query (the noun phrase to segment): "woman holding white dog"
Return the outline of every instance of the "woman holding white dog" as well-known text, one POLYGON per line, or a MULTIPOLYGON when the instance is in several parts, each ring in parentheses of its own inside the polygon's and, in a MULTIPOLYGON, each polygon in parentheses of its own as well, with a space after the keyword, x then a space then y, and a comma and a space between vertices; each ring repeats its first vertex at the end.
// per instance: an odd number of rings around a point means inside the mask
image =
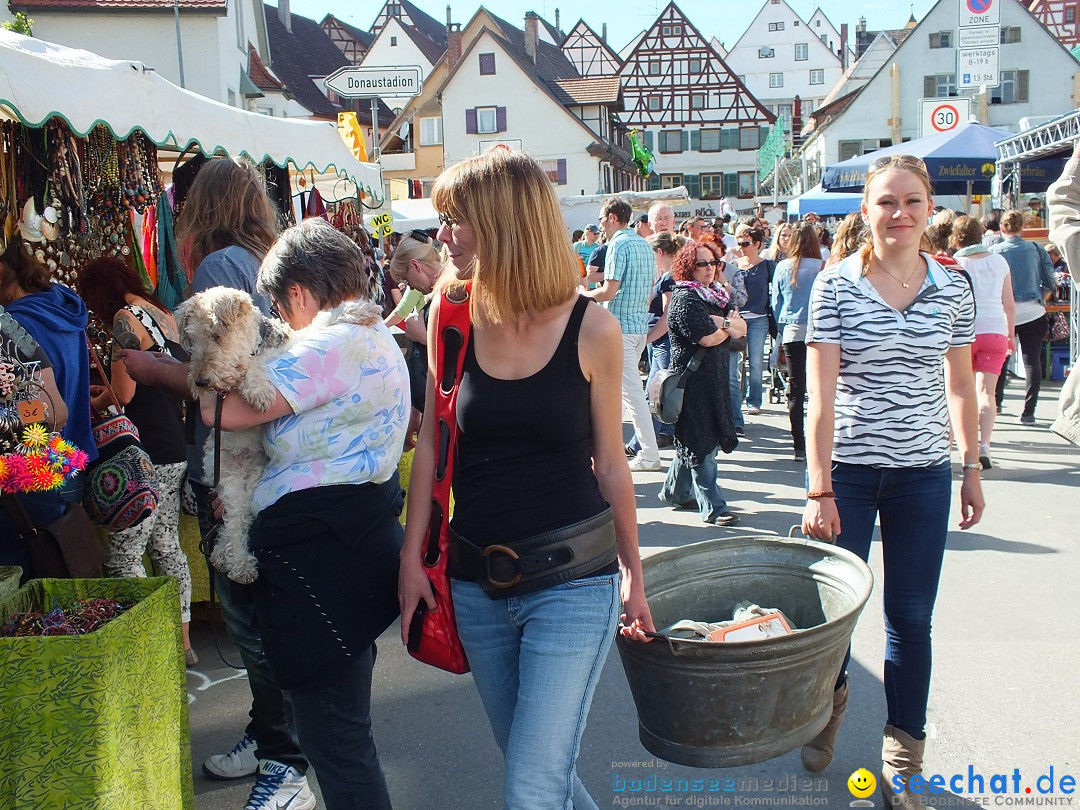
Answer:
MULTIPOLYGON (((397 617, 396 583, 402 531, 397 519, 402 504, 397 469, 409 417, 408 377, 403 357, 372 299, 375 283, 373 271, 355 244, 322 220, 312 218, 284 232, 268 253, 259 271, 258 288, 270 296, 283 319, 299 332, 283 352, 267 360, 267 373, 277 392, 273 405, 260 413, 236 395, 225 397, 220 418, 223 429, 236 430, 264 424, 264 448, 270 458, 254 493, 250 546, 258 561, 259 576, 251 589, 267 655, 278 682, 289 693, 300 745, 316 770, 328 810, 382 810, 391 804, 370 728, 370 691, 376 639, 397 617)), ((200 402, 203 420, 213 424, 216 397, 210 392, 200 402)))
MULTIPOLYGON (((448 284, 458 286, 471 278, 471 329, 457 401, 458 439, 449 570, 457 627, 496 741, 504 754, 504 806, 510 810, 585 810, 597 807, 576 775, 576 760, 592 696, 622 610, 625 635, 642 640, 653 627, 642 581, 632 480, 621 440, 622 334, 616 318, 578 293, 579 263, 567 240, 556 196, 542 167, 526 154, 495 149, 452 166, 439 177, 432 194, 442 225, 437 236, 449 251, 448 284), (529 567, 496 579, 520 556, 529 567)), ((430 351, 426 410, 414 458, 406 538, 401 558, 400 599, 404 642, 420 599, 434 609, 434 597, 421 557, 431 511, 436 462, 434 447, 434 351, 430 351)), ((429 322, 438 324, 438 296, 429 322)), ((429 349, 437 342, 434 327, 429 333, 429 349)))

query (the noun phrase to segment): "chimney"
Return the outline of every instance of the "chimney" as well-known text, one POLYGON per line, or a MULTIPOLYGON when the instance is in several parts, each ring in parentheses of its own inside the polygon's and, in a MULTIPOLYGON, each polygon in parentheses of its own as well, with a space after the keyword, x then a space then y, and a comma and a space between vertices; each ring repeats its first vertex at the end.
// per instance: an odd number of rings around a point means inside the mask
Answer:
POLYGON ((561 33, 560 10, 559 8, 555 8, 555 29, 561 33))
POLYGON ((462 55, 462 33, 461 24, 455 23, 448 23, 447 28, 447 52, 448 66, 451 71, 460 60, 462 55))
POLYGON ((848 23, 841 23, 840 40, 840 55, 842 66, 845 70, 848 68, 848 36, 849 34, 848 23))
POLYGON ((607 41, 607 24, 605 21, 602 25, 601 39, 605 44, 607 41))
POLYGON ((447 3, 446 10, 446 22, 448 29, 452 22, 452 15, 451 6, 447 3))
POLYGON ((532 63, 536 65, 539 42, 539 17, 534 11, 528 11, 525 16, 525 20, 524 37, 526 54, 532 63))
POLYGON ((278 17, 280 21, 284 26, 288 32, 292 33, 291 22, 291 16, 289 0, 278 0, 278 17))

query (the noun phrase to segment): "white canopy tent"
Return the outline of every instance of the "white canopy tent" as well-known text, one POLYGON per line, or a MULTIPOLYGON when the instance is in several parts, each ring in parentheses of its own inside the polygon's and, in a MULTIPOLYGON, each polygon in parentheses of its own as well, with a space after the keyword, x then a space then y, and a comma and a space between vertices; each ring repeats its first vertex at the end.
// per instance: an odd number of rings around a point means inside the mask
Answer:
POLYGON ((68 48, 0 29, 0 108, 28 126, 39 127, 56 115, 64 119, 72 130, 83 137, 97 124, 106 124, 117 138, 124 139, 135 129, 142 130, 158 147, 170 147, 179 151, 195 142, 207 156, 220 151, 232 156, 246 155, 257 163, 269 160, 278 165, 331 174, 348 180, 375 200, 382 197, 381 167, 358 161, 338 134, 336 123, 275 118, 234 108, 175 86, 139 61, 113 61, 84 50, 68 48))
POLYGON ((437 214, 429 198, 420 198, 389 201, 389 209, 385 206, 380 210, 364 215, 365 224, 370 228, 373 219, 388 210, 393 214, 393 230, 399 233, 406 233, 411 230, 423 230, 440 227, 437 214))

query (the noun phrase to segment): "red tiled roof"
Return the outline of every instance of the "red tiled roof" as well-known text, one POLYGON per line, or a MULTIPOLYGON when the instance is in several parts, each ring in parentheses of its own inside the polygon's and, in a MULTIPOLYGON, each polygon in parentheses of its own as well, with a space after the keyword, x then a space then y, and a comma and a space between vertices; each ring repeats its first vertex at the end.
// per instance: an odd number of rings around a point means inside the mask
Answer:
MULTIPOLYGON (((173 0, 13 0, 10 4, 13 10, 26 9, 64 9, 86 11, 173 11, 173 0)), ((181 11, 193 11, 226 14, 227 0, 178 0, 181 11)))
POLYGON ((250 79, 260 90, 281 91, 285 89, 284 85, 269 71, 253 45, 249 42, 249 60, 248 71, 250 79))

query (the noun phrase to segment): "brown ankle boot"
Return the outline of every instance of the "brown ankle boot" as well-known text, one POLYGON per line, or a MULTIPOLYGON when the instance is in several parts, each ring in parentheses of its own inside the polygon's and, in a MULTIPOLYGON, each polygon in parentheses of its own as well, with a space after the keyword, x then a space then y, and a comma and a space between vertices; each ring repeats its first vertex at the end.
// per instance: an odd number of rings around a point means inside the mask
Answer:
POLYGON ((911 776, 921 774, 926 740, 916 740, 906 733, 893 726, 885 726, 882 754, 883 764, 880 786, 882 795, 887 807, 902 808, 906 810, 921 810, 925 807, 921 794, 912 793, 907 790, 897 793, 893 781, 894 777, 900 776, 906 786, 911 776))
POLYGON ((801 758, 803 767, 810 772, 819 772, 829 765, 833 757, 836 738, 847 706, 849 690, 847 680, 843 685, 833 693, 833 708, 831 717, 825 728, 811 741, 801 748, 801 758))

